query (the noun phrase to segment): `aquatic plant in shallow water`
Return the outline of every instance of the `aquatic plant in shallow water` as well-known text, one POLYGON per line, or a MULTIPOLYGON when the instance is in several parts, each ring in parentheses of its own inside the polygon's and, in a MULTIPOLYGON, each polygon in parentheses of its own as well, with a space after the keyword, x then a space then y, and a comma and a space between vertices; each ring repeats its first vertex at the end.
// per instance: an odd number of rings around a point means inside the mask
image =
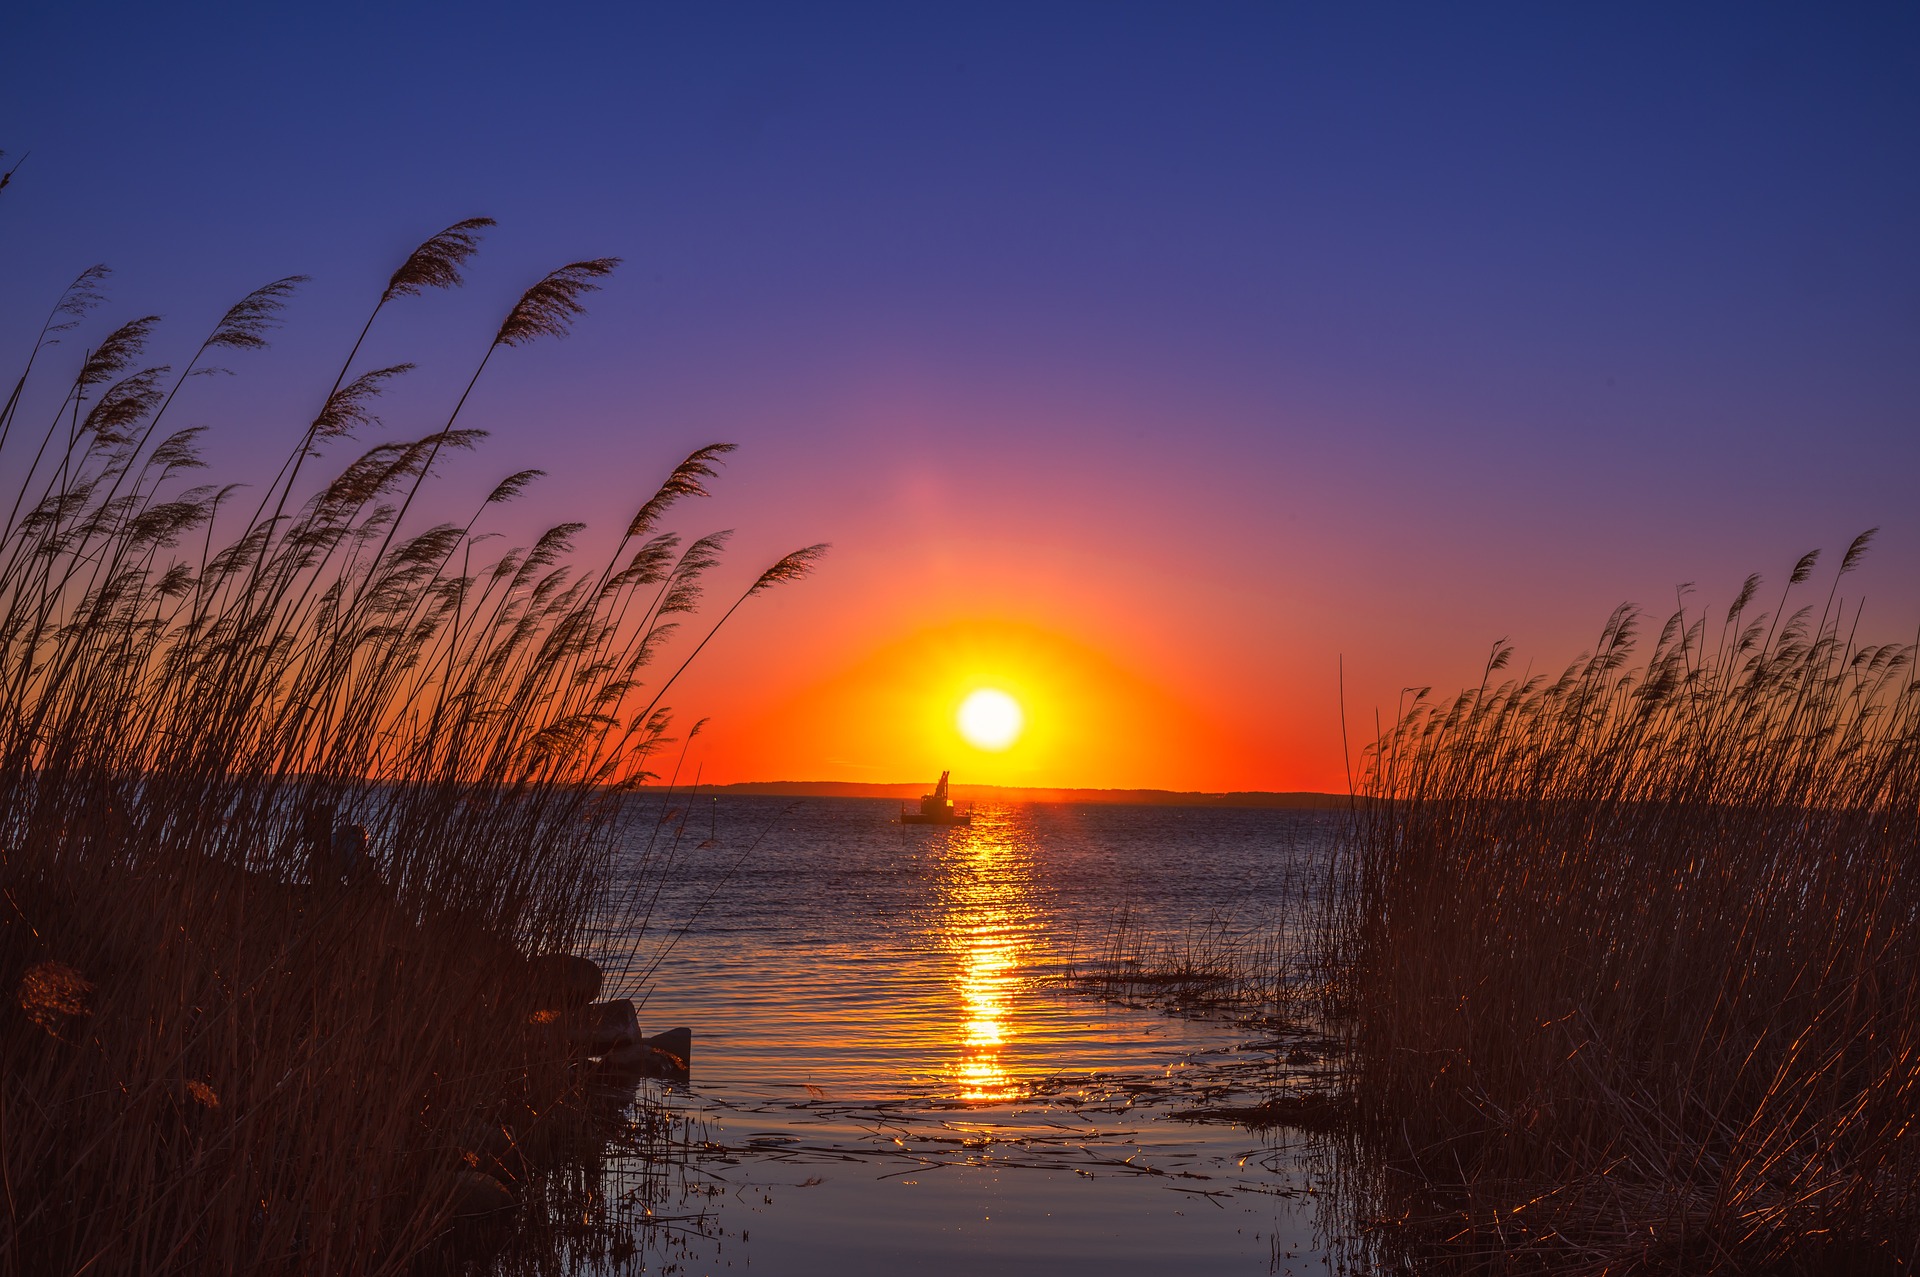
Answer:
MULTIPOLYGON (((460 283, 488 219, 467 219, 430 238, 392 274, 326 393, 249 514, 234 485, 190 482, 204 464, 202 431, 172 424, 199 371, 265 344, 299 278, 276 280, 227 310, 179 371, 144 361, 158 321, 140 317, 103 335, 47 393, 39 386, 103 296, 105 269, 84 271, 54 306, 0 416, 0 458, 17 484, 0 536, 0 1053, 0 1166, 9 1189, 0 1223, 0 1272, 399 1272, 437 1245, 493 1130, 549 1145, 578 1127, 578 1082, 533 953, 571 951, 609 897, 606 871, 624 793, 667 739, 666 679, 650 670, 718 563, 723 533, 684 542, 660 526, 678 502, 702 495, 728 445, 701 448, 673 469, 605 560, 583 558, 579 523, 553 527, 526 547, 490 552, 485 520, 539 475, 509 475, 459 520, 420 526, 408 519, 439 458, 483 438, 459 422, 467 396, 496 352, 564 335, 614 260, 574 263, 536 282, 513 308, 446 418, 418 437, 356 444, 404 363, 362 370, 358 355, 388 305, 460 283), (378 882, 315 878, 314 816, 366 827, 378 882), (347 444, 361 449, 314 482, 312 469, 347 444)), ((806 573, 819 547, 789 556, 756 578, 747 596, 806 573)))
POLYGON ((1448 702, 1419 701, 1370 751, 1362 801, 1342 841, 1317 947, 1361 1119, 1338 1164, 1353 1217, 1367 1222, 1351 1254, 1360 1267, 1441 1264, 1505 1271, 1900 1271, 1920 1256, 1920 1187, 1914 1120, 1920 1112, 1920 892, 1913 873, 1920 827, 1920 698, 1909 644, 1858 641, 1859 606, 1838 595, 1871 535, 1855 540, 1824 600, 1788 611, 1818 556, 1802 558, 1772 613, 1752 614, 1761 579, 1751 577, 1723 615, 1676 611, 1639 664, 1632 664, 1641 617, 1624 607, 1610 618, 1595 652, 1557 677, 1495 682, 1510 653, 1496 648, 1483 682, 1448 702))

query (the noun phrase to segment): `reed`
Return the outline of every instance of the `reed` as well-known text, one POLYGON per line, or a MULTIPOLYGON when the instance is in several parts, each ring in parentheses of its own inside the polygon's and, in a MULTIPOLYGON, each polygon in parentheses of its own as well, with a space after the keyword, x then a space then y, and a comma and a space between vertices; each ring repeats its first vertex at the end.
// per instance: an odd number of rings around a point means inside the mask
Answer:
MULTIPOLYGON (((509 475, 454 522, 407 521, 440 456, 480 442, 459 416, 489 360, 532 342, 564 336, 613 260, 572 263, 536 282, 508 315, 446 418, 418 437, 355 444, 376 426, 379 394, 410 365, 363 367, 360 355, 386 309, 430 289, 456 288, 490 221, 472 218, 429 239, 396 270, 283 464, 247 513, 235 484, 201 483, 201 431, 174 423, 200 372, 265 344, 299 278, 268 283, 227 311, 177 372, 144 360, 158 320, 124 322, 53 374, 102 298, 105 270, 85 271, 55 304, 0 415, 0 461, 17 483, 0 534, 0 1179, 0 1273, 402 1272, 438 1246, 473 1170, 500 1142, 552 1146, 582 1138, 580 1077, 534 954, 573 951, 583 935, 616 927, 628 897, 610 890, 626 795, 669 736, 666 678, 649 668, 697 605, 726 534, 685 541, 663 526, 679 502, 703 495, 729 445, 703 447, 671 470, 604 558, 578 551, 583 525, 565 522, 520 549, 494 549, 484 524, 540 474, 509 475), (329 861, 329 831, 351 821, 370 831, 370 863, 329 861)), ((814 546, 775 563, 741 598, 805 574, 822 550, 814 546)), ((509 1177, 537 1161, 515 1147, 509 1177)))
POLYGON ((1264 884, 1251 905, 1169 923, 1126 903, 1085 933, 1076 929, 1058 977, 1066 986, 1132 1007, 1208 1019, 1228 1018, 1302 1042, 1316 1035, 1324 994, 1317 986, 1321 965, 1312 941, 1322 917, 1326 843, 1339 818, 1327 811, 1294 811, 1272 821, 1262 872, 1264 884))
POLYGON ((1342 1149, 1341 1191, 1364 1228, 1342 1245, 1353 1268, 1579 1272, 1904 1272, 1920 1257, 1915 1118, 1920 1109, 1920 881, 1914 874, 1920 816, 1920 701, 1911 644, 1858 642, 1859 607, 1838 594, 1872 534, 1855 540, 1825 596, 1797 605, 1818 556, 1799 560, 1776 607, 1756 615, 1757 576, 1722 615, 1678 610, 1636 664, 1637 613, 1615 611, 1594 653, 1555 677, 1495 681, 1511 653, 1497 647, 1481 684, 1446 702, 1417 701, 1369 753, 1361 800, 1340 844, 1316 946, 1361 1120, 1342 1149))
POLYGON ((1268 1029, 1310 1032, 1316 1009, 1311 983, 1312 957, 1303 939, 1311 896, 1304 881, 1280 886, 1288 906, 1282 916, 1256 925, 1229 915, 1215 915, 1168 933, 1145 927, 1131 910, 1118 910, 1087 952, 1072 954, 1059 977, 1064 984, 1135 1009, 1151 1007, 1171 1014, 1201 1017, 1225 1017, 1268 1029))

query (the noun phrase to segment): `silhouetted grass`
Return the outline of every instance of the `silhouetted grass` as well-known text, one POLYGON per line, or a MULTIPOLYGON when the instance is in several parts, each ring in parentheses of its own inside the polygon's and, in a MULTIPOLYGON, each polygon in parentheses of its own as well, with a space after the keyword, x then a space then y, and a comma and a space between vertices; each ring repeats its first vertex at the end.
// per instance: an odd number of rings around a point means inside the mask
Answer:
MULTIPOLYGON (((1060 977, 1066 984, 1134 1008, 1151 1007, 1176 1014, 1203 1016, 1221 1015, 1274 1027, 1300 1028, 1312 1009, 1305 979, 1309 961, 1297 926, 1251 927, 1221 915, 1166 935, 1142 928, 1132 913, 1124 909, 1115 916, 1089 952, 1072 956, 1060 977)), ((1297 897, 1287 893, 1298 909, 1308 901, 1304 890, 1297 897)))
MULTIPOLYGON (((509 475, 459 520, 415 527, 405 521, 437 458, 481 438, 458 421, 481 370, 500 352, 564 332, 613 260, 573 263, 536 282, 508 315, 446 419, 417 437, 358 444, 344 465, 325 458, 374 428, 378 394, 407 364, 362 369, 358 355, 385 309, 427 289, 454 287, 489 221, 475 218, 429 239, 395 272, 314 414, 263 491, 198 482, 200 430, 174 427, 199 372, 264 344, 297 278, 267 284, 227 311, 180 371, 142 362, 157 320, 140 317, 90 341, 84 359, 53 374, 101 297, 104 269, 86 271, 56 304, 0 416, 0 460, 18 487, 0 511, 0 840, 0 1273, 400 1272, 435 1247, 482 1168, 512 1183, 593 1142, 560 994, 528 956, 567 950, 630 903, 607 893, 623 794, 667 737, 666 688, 648 667, 697 601, 727 534, 683 542, 661 525, 677 500, 700 495, 728 444, 696 450, 643 502, 610 555, 589 561, 574 549, 583 525, 566 522, 516 550, 485 538, 484 519, 539 474, 509 475), (371 860, 339 859, 333 829, 354 822, 369 830, 371 860)), ((756 579, 747 596, 805 573, 819 547, 787 557, 756 579)))
MULTIPOLYGON (((1816 561, 1805 556, 1772 614, 1753 616, 1754 577, 1723 617, 1677 612, 1635 667, 1636 614, 1623 607, 1607 624, 1597 651, 1556 678, 1494 683, 1509 654, 1498 649, 1482 685, 1436 706, 1422 700, 1372 751, 1363 800, 1343 842, 1319 945, 1360 1119, 1338 1159, 1346 1202, 1367 1226, 1345 1249, 1353 1267, 1572 1272, 1903 1271, 1920 1256, 1915 1117, 1920 1110, 1920 702, 1909 645, 1857 642, 1858 609, 1830 590, 1810 607, 1789 608, 1816 561)), ((1859 561, 1866 535, 1846 552, 1840 577, 1859 561)))
POLYGON ((1226 910, 1173 927, 1157 926, 1128 906, 1118 909, 1083 951, 1077 938, 1061 977, 1066 984, 1130 1006, 1154 1008, 1180 1015, 1231 1018, 1293 1037, 1316 1034, 1322 996, 1315 984, 1319 969, 1311 940, 1319 923, 1325 874, 1324 825, 1308 826, 1302 846, 1277 837, 1266 850, 1258 917, 1226 910))

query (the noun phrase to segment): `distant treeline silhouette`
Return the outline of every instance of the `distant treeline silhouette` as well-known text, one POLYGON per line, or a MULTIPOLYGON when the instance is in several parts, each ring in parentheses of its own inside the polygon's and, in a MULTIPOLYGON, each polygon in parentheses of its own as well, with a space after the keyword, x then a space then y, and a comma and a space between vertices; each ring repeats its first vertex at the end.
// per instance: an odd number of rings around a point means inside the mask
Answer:
MULTIPOLYGON (((1121 805, 1323 809, 1345 808, 1350 805, 1349 795, 1312 792, 1231 791, 1225 792, 1007 786, 957 783, 950 788, 956 800, 990 802, 1079 803, 1093 805, 1121 805)), ((929 788, 929 782, 878 783, 829 781, 765 781, 702 786, 702 793, 796 797, 868 798, 894 800, 917 798, 929 788)))

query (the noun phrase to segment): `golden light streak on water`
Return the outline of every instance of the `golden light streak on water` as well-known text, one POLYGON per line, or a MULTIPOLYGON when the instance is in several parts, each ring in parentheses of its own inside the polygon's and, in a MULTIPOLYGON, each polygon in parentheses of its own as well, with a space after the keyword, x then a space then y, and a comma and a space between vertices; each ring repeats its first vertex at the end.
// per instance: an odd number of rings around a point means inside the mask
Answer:
POLYGON ((1015 1016, 1017 990, 1027 963, 1037 909, 1032 895, 1030 853, 1018 838, 1017 828, 999 813, 980 813, 974 826, 951 831, 956 855, 951 859, 941 928, 957 958, 954 988, 959 1006, 957 1057, 951 1076, 959 1098, 986 1101, 1016 1098, 1023 1093, 1020 1081, 1005 1067, 1004 1058, 1021 1031, 1015 1016))

